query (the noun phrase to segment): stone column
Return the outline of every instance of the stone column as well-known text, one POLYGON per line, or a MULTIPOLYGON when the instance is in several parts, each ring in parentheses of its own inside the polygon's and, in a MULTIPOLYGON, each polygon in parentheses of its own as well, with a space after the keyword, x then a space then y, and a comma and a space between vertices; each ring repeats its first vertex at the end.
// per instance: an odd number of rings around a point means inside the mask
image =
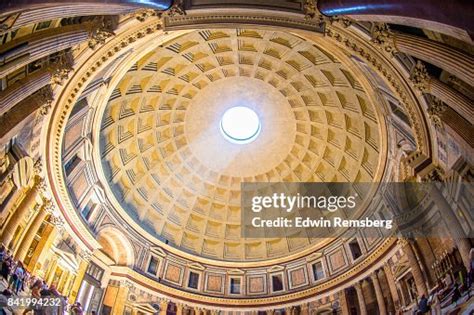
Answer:
POLYGON ((51 89, 48 85, 47 87, 41 89, 37 92, 24 99, 23 101, 19 102, 16 106, 0 117, 0 139, 4 139, 10 134, 17 132, 14 129, 16 126, 29 116, 41 108, 45 110, 45 115, 53 99, 53 94, 51 89))
POLYGON ((419 296, 423 295, 427 296, 428 290, 424 279, 423 274, 411 244, 411 241, 405 238, 402 238, 398 241, 403 251, 407 257, 411 270, 417 289, 419 296))
POLYGON ((45 277, 46 282, 47 284, 51 284, 52 280, 53 280, 57 264, 57 257, 53 257, 51 262, 51 266, 49 266, 49 270, 45 277))
POLYGON ((435 78, 430 77, 423 63, 419 61, 412 70, 411 79, 415 87, 423 93, 431 94, 445 103, 472 124, 474 124, 474 103, 468 98, 459 92, 435 78))
POLYGON ((348 315, 349 313, 349 308, 346 293, 344 288, 343 290, 338 293, 340 305, 341 311, 343 315, 348 315))
MULTIPOLYGON (((447 108, 441 108, 442 112, 439 113, 439 121, 443 123, 443 126, 448 134, 453 138, 462 143, 462 141, 466 142, 470 147, 474 147, 473 125, 464 119, 456 112, 447 106, 443 106, 447 108)), ((436 109, 436 106, 433 107, 436 109)))
POLYGON ((5 113, 28 96, 32 94, 42 88, 51 83, 52 75, 50 71, 46 70, 41 70, 18 81, 12 85, 7 87, 4 91, 0 92, 0 115, 5 113))
POLYGON ((46 230, 34 252, 29 264, 26 269, 32 273, 39 269, 43 271, 43 276, 46 271, 44 268, 44 265, 47 258, 51 256, 51 252, 50 249, 52 245, 58 234, 57 229, 53 224, 49 224, 46 228, 46 230))
POLYGON ((27 254, 30 247, 32 241, 35 237, 41 225, 48 214, 51 213, 52 209, 51 201, 44 200, 43 205, 39 207, 39 209, 32 222, 25 232, 24 231, 24 236, 20 243, 14 256, 18 260, 23 261, 27 254))
POLYGON ((372 30, 372 41, 382 47, 388 52, 401 52, 434 65, 449 72, 460 79, 473 86, 474 84, 474 70, 471 65, 474 64, 474 57, 471 56, 461 51, 436 41, 413 35, 390 31, 388 25, 384 23, 376 23, 372 30))
POLYGON ((5 201, 5 203, 0 206, 0 215, 1 213, 0 219, 3 219, 4 215, 5 217, 9 211, 14 207, 16 202, 17 202, 19 197, 21 196, 22 190, 23 189, 16 188, 10 196, 5 201))
POLYGON ((474 103, 467 97, 445 83, 439 80, 434 78, 430 78, 429 83, 429 88, 428 92, 432 95, 443 101, 445 103, 465 119, 474 125, 474 103))
POLYGON ((366 307, 365 300, 363 293, 361 282, 357 282, 354 286, 356 290, 358 300, 359 304, 360 314, 363 315, 367 315, 367 311, 366 307))
POLYGON ((300 306, 301 310, 301 315, 308 315, 310 314, 309 309, 309 303, 304 303, 300 306))
POLYGON ((123 314, 124 310, 128 297, 129 291, 133 284, 126 280, 120 282, 120 286, 119 286, 116 298, 112 310, 112 314, 123 314))
POLYGON ((159 307, 160 305, 160 310, 159 314, 161 315, 165 315, 167 314, 167 310, 169 302, 169 300, 163 299, 161 301, 160 299, 159 307))
POLYGON ((380 314, 382 315, 386 315, 387 313, 386 307, 384 299, 382 290, 379 281, 378 276, 378 272, 376 269, 371 275, 371 279, 375 290, 377 302, 380 314))
POLYGON ((15 232, 19 225, 21 221, 28 212, 36 203, 36 198, 38 194, 38 182, 26 194, 26 195, 10 218, 7 222, 2 234, 0 237, 0 242, 4 244, 4 245, 8 247, 13 238, 15 232))
POLYGON ((474 70, 472 66, 474 63, 474 59, 473 57, 439 42, 407 34, 396 33, 394 36, 394 47, 399 51, 425 61, 449 72, 472 86, 474 85, 474 70))
POLYGON ((459 251, 464 265, 469 271, 470 265, 470 260, 469 253, 471 248, 471 244, 464 233, 461 225, 454 211, 451 206, 443 195, 443 192, 433 185, 430 185, 431 189, 430 196, 439 210, 440 214, 445 221, 447 226, 450 228, 451 237, 452 237, 459 251))
POLYGON ((335 16, 344 15, 360 17, 368 16, 372 20, 372 16, 379 17, 384 17, 388 20, 397 18, 403 20, 407 23, 419 20, 435 22, 448 25, 470 32, 474 32, 474 23, 470 14, 472 9, 467 1, 455 0, 440 2, 436 2, 429 0, 419 0, 415 1, 409 0, 317 0, 317 6, 320 12, 327 16, 335 16))
MULTIPOLYGON (((11 174, 10 176, 6 176, 2 182, 0 184, 0 206, 4 204, 14 193, 14 191, 16 187, 14 183, 11 174)), ((0 212, 3 212, 1 211, 2 207, 0 207, 0 212)))
POLYGON ((389 264, 388 265, 388 262, 384 264, 383 269, 389 288, 395 310, 399 308, 400 304, 400 300, 396 286, 395 279, 389 264))
POLYGON ((183 315, 183 311, 184 305, 180 303, 176 303, 176 315, 183 315))
POLYGON ((79 268, 76 275, 74 282, 71 288, 71 290, 69 294, 69 297, 71 301, 75 301, 76 298, 78 293, 83 279, 91 258, 92 254, 91 252, 87 250, 82 250, 84 251, 79 252, 80 262, 79 268))

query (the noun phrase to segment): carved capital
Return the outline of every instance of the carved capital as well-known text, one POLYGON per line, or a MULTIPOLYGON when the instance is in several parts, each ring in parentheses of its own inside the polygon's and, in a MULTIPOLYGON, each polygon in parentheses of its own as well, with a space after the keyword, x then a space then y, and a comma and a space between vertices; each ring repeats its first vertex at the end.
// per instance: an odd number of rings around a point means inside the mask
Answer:
POLYGON ((101 45, 105 44, 106 40, 111 37, 115 35, 114 31, 118 25, 117 20, 112 16, 103 16, 95 18, 89 22, 88 26, 89 34, 89 48, 94 49, 101 45))
POLYGON ((373 26, 371 33, 372 37, 372 42, 387 52, 392 53, 396 52, 396 51, 393 40, 393 36, 387 24, 385 23, 375 23, 373 26))
POLYGON ((43 210, 48 214, 54 214, 55 208, 55 206, 51 200, 46 198, 43 198, 43 210))
POLYGON ((412 70, 411 76, 410 78, 416 88, 420 91, 424 93, 428 92, 429 88, 429 85, 430 77, 424 65, 421 61, 417 61, 417 62, 413 69, 412 70))
POLYGON ((54 84, 63 85, 65 81, 67 81, 69 77, 69 73, 73 71, 74 60, 72 54, 68 52, 60 55, 52 62, 49 68, 52 74, 52 79, 51 83, 54 84))
POLYGON ((431 121, 436 128, 442 128, 443 125, 441 116, 443 112, 447 109, 447 106, 439 99, 433 97, 427 111, 429 117, 431 121))
POLYGON ((178 1, 174 1, 173 5, 166 11, 166 15, 169 17, 182 16, 187 14, 184 8, 184 1, 182 0, 176 0, 178 1))

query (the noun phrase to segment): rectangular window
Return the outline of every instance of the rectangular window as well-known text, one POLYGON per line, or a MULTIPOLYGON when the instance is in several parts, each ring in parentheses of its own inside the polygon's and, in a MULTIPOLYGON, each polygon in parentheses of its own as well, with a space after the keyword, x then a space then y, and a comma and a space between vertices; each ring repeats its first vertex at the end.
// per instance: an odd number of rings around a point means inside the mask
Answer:
POLYGON ((50 26, 52 21, 44 21, 42 22, 41 22, 37 24, 36 23, 35 31, 37 31, 51 27, 50 26))
POLYGON ((315 281, 323 279, 325 276, 322 264, 321 262, 317 262, 312 265, 312 269, 314 278, 315 281))
POLYGON ((64 165, 66 176, 69 176, 77 165, 80 163, 81 159, 76 155, 75 155, 64 165))
POLYGON ((352 256, 354 260, 362 256, 362 252, 358 242, 357 240, 354 240, 350 242, 349 245, 352 256))
POLYGON ((85 220, 89 220, 93 212, 95 205, 96 204, 91 201, 89 201, 86 206, 85 206, 81 212, 85 220))
POLYGON ((272 275, 272 284, 273 292, 283 291, 283 287, 282 276, 281 275, 272 275))
POLYGON ((188 287, 194 289, 198 289, 199 279, 199 274, 194 272, 190 272, 189 277, 188 283, 188 287))
POLYGON ((241 279, 237 278, 231 278, 230 281, 230 293, 233 294, 240 294, 241 292, 241 279))
POLYGON ((156 257, 152 256, 149 263, 147 271, 149 273, 155 275, 157 274, 159 261, 158 260, 156 257))

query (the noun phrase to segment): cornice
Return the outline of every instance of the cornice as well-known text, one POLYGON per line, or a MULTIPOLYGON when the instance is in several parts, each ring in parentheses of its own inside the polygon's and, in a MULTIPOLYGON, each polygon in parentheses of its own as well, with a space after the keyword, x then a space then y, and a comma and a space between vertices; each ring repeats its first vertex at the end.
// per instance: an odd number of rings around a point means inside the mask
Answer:
POLYGON ((127 280, 133 282, 135 287, 160 296, 170 297, 175 301, 181 301, 188 305, 191 304, 202 306, 211 309, 216 308, 230 310, 251 310, 255 308, 262 309, 271 309, 276 306, 280 308, 285 306, 298 305, 305 302, 309 302, 345 288, 356 282, 361 276, 366 277, 370 275, 373 269, 381 268, 384 262, 388 259, 387 254, 392 252, 396 248, 397 242, 395 238, 387 238, 379 247, 364 259, 347 271, 332 279, 304 290, 276 296, 234 299, 214 297, 202 295, 167 286, 161 283, 151 279, 127 267, 113 266, 111 273, 111 278, 115 280, 127 280))

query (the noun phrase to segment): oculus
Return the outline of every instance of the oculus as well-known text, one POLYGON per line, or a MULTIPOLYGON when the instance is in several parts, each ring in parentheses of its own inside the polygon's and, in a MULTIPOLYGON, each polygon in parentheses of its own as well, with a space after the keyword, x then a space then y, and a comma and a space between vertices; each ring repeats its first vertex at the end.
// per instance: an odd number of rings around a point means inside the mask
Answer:
POLYGON ((247 144, 252 142, 259 136, 261 129, 261 124, 258 115, 250 108, 242 106, 237 106, 226 110, 220 122, 220 130, 225 139, 232 143, 239 144, 247 144))

